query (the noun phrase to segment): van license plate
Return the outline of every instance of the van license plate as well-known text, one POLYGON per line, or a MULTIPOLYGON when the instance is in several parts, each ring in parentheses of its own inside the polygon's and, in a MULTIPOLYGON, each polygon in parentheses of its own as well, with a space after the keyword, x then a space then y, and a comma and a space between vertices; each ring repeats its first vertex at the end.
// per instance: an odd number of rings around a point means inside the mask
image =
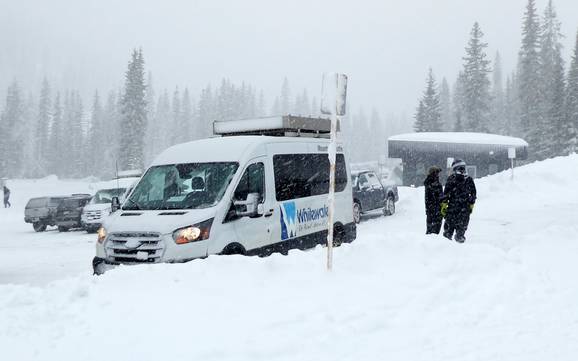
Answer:
POLYGON ((136 258, 139 260, 147 260, 148 258, 148 252, 143 251, 139 251, 138 253, 137 251, 136 258))

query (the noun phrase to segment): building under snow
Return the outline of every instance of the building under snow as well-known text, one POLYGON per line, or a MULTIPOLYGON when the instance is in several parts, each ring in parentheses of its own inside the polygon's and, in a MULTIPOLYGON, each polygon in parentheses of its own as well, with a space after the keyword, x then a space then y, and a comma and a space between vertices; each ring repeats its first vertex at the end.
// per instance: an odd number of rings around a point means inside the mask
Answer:
MULTIPOLYGON (((427 173, 428 168, 434 165, 446 170, 453 159, 463 159, 468 165, 468 172, 472 177, 477 178, 493 174, 509 168, 511 163, 508 154, 512 155, 512 149, 515 149, 515 159, 522 160, 527 159, 528 143, 522 139, 492 134, 459 132, 423 132, 405 134, 393 136, 388 139, 388 157, 393 158, 400 158, 403 163, 403 185, 422 185, 427 173)), ((444 183, 449 173, 445 170, 441 176, 444 183)))

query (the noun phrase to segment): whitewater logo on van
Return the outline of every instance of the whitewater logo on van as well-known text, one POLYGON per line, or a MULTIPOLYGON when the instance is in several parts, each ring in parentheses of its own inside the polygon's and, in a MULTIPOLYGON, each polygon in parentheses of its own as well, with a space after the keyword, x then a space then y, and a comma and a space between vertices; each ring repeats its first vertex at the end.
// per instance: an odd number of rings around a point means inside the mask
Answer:
POLYGON ((299 234, 307 233, 307 231, 316 231, 320 228, 323 229, 326 225, 326 220, 328 216, 329 208, 325 205, 319 208, 303 208, 297 209, 296 205, 294 201, 293 201, 283 203, 280 207, 281 239, 284 240, 296 237, 299 234))

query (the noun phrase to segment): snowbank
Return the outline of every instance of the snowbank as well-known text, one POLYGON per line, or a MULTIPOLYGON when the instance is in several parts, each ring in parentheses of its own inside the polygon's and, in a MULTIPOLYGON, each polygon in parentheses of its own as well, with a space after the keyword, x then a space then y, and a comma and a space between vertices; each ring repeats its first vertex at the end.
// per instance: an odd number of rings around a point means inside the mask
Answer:
POLYGON ((578 272, 577 256, 578 176, 578 156, 570 156, 518 168, 512 182, 507 172, 477 181, 479 196, 466 243, 462 246, 438 236, 424 236, 423 189, 402 188, 396 216, 370 220, 360 225, 358 241, 335 249, 333 273, 324 271, 324 250, 320 248, 308 252, 292 251, 289 256, 275 255, 267 258, 219 257, 177 265, 123 267, 99 277, 71 272, 71 277, 40 287, 24 285, 0 285, 0 349, 5 360, 196 360, 382 360, 574 360, 578 352, 578 288, 573 276, 578 272))

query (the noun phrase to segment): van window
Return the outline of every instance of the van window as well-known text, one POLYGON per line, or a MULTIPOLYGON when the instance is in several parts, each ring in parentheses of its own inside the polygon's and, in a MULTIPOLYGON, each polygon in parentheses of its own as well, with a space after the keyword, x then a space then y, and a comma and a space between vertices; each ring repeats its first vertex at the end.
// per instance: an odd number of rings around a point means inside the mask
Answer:
POLYGON ((247 199, 247 195, 251 193, 258 193, 260 196, 259 200, 261 203, 264 199, 265 180, 264 167, 264 163, 256 163, 248 166, 240 180, 234 195, 235 200, 243 201, 247 199))
MULTIPOLYGON (((327 154, 282 154, 273 156, 274 174, 275 179, 276 199, 282 201, 320 195, 329 193, 329 160, 327 154)), ((347 184, 347 175, 345 161, 343 154, 337 154, 336 163, 336 178, 335 191, 340 192, 344 190, 347 184)))
POLYGON ((33 198, 31 199, 30 199, 25 208, 41 208, 46 206, 47 204, 48 198, 33 198))
POLYGON ((214 163, 195 163, 155 166, 150 168, 136 186, 124 204, 123 210, 155 210, 178 209, 194 209, 212 207, 220 201, 238 168, 238 162, 216 162, 214 163))

